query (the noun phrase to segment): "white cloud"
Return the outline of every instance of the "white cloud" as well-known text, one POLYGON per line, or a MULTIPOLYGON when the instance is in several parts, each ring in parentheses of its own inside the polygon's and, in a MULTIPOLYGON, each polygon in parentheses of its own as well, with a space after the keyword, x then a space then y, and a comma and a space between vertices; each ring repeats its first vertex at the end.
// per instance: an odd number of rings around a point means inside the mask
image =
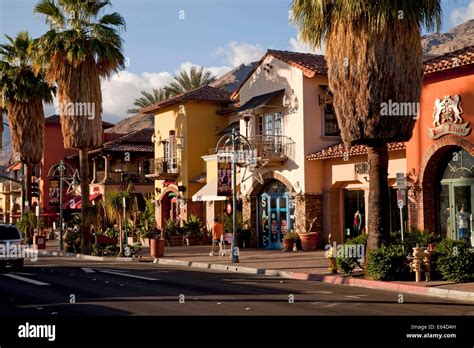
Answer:
POLYGON ((453 25, 458 25, 467 21, 471 19, 474 19, 474 0, 471 0, 469 4, 465 7, 459 7, 454 9, 450 14, 450 21, 451 21, 453 25))
POLYGON ((235 41, 231 41, 224 47, 220 47, 214 50, 214 55, 223 57, 226 63, 234 67, 238 66, 242 64, 247 64, 256 61, 260 60, 263 55, 264 55, 265 51, 261 46, 257 44, 239 43, 235 41))
POLYGON ((103 118, 112 122, 116 122, 127 115, 126 111, 131 108, 135 98, 140 97, 142 90, 151 91, 152 88, 158 88, 166 86, 173 80, 173 75, 167 72, 151 73, 146 72, 139 75, 125 70, 111 77, 110 80, 102 80, 102 86, 101 84, 103 103, 103 118))
POLYGON ((290 44, 291 50, 294 51, 304 53, 310 53, 324 55, 325 53, 325 42, 321 47, 314 49, 307 44, 302 42, 302 41, 299 34, 297 38, 291 38, 289 42, 290 44))

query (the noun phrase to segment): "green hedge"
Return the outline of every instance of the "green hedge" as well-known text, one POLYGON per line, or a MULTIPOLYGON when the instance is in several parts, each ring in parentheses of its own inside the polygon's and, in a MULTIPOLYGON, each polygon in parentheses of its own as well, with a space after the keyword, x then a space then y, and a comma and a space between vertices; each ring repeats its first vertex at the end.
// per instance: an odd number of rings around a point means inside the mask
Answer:
POLYGON ((474 253, 463 241, 448 240, 444 240, 436 245, 432 260, 436 267, 436 271, 440 273, 443 279, 459 283, 464 282, 474 281, 474 253))
POLYGON ((409 268, 405 250, 401 244, 396 245, 391 245, 387 246, 383 245, 378 249, 371 250, 368 254, 367 258, 366 267, 367 274, 372 278, 376 280, 384 280, 407 279, 409 276, 409 268))

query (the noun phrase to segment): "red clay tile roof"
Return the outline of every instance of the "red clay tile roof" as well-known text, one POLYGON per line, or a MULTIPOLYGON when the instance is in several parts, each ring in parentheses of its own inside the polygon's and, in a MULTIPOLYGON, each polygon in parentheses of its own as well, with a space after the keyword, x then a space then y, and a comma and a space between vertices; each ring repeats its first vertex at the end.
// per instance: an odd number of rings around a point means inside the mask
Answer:
MULTIPOLYGON (((56 114, 45 118, 45 123, 50 124, 60 124, 60 116, 56 114)), ((102 120, 102 125, 103 129, 111 128, 115 125, 109 122, 103 121, 102 120)))
POLYGON ((295 67, 303 71, 304 75, 310 78, 314 77, 316 75, 327 75, 327 68, 324 56, 315 54, 294 52, 286 51, 272 50, 268 50, 267 55, 270 55, 295 67))
POLYGON ((230 98, 231 92, 222 89, 209 86, 203 86, 198 88, 197 88, 179 95, 172 97, 144 108, 140 110, 140 114, 145 114, 155 112, 165 107, 181 103, 187 101, 209 102, 227 104, 231 102, 230 98))
POLYGON ((324 56, 315 54, 294 52, 289 51, 273 50, 269 49, 266 53, 249 73, 247 76, 234 91, 231 98, 236 99, 241 88, 250 77, 258 68, 269 55, 297 68, 301 70, 305 76, 311 78, 317 75, 327 75, 327 68, 324 56))
POLYGON ((126 134, 119 138, 110 141, 103 144, 102 147, 88 152, 89 154, 121 152, 121 153, 126 152, 145 153, 154 154, 154 145, 151 140, 154 130, 153 128, 145 128, 126 134))
POLYGON ((451 52, 445 54, 435 58, 429 60, 424 62, 424 73, 425 75, 440 71, 446 70, 471 64, 474 64, 474 46, 467 46, 467 47, 451 52))
MULTIPOLYGON (((332 158, 337 158, 342 157, 346 151, 345 145, 342 143, 330 146, 318 152, 310 154, 307 158, 307 160, 320 160, 332 158)), ((347 149, 350 157, 352 156, 363 155, 367 154, 367 147, 364 145, 356 145, 354 146, 349 146, 347 149)), ((394 142, 388 144, 388 151, 401 150, 406 148, 406 144, 403 142, 394 142)))

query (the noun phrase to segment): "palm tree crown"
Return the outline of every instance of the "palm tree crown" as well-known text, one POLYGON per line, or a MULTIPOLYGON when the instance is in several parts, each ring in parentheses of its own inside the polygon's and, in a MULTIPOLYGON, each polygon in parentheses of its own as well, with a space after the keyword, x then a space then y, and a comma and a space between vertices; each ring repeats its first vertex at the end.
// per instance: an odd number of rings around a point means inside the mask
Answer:
POLYGON ((183 69, 175 76, 174 81, 168 86, 164 88, 168 96, 173 96, 181 94, 187 91, 201 87, 212 83, 215 79, 211 72, 205 71, 203 67, 192 66, 189 71, 183 69))
POLYGON ((127 114, 138 114, 142 108, 157 103, 166 99, 167 98, 167 94, 164 89, 160 88, 153 88, 151 93, 146 91, 141 91, 142 97, 136 98, 133 105, 137 107, 127 110, 127 114))

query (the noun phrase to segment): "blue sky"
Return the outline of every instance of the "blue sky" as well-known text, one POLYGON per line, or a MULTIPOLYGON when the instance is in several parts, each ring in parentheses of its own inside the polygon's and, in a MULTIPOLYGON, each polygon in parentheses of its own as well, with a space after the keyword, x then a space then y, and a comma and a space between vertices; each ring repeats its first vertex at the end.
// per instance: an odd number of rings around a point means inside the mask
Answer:
MULTIPOLYGON (((126 110, 141 90, 166 85, 180 68, 192 65, 201 65, 207 67, 215 74, 222 74, 234 66, 259 59, 267 48, 307 51, 307 47, 299 42, 296 28, 288 23, 288 13, 290 0, 114 0, 112 10, 121 13, 127 23, 127 31, 122 34, 125 41, 124 52, 130 63, 127 69, 103 84, 104 102, 104 118, 114 122, 126 116, 126 110)), ((33 37, 40 36, 47 28, 42 17, 32 13, 37 0, 0 0, 0 42, 4 42, 3 33, 13 35, 19 31, 27 29, 33 37)), ((444 19, 442 31, 447 31, 454 25, 474 17, 474 0, 443 0, 444 19)))

